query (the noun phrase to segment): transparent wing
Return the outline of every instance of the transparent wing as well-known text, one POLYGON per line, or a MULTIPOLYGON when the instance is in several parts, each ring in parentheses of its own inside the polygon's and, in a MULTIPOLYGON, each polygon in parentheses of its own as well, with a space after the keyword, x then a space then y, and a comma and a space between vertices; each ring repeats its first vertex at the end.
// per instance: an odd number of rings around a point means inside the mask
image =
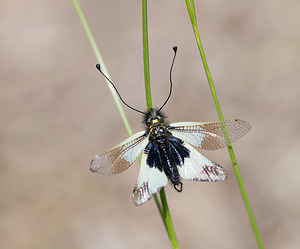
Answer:
POLYGON ((162 172, 156 168, 154 167, 150 168, 146 163, 148 154, 143 153, 142 157, 141 166, 138 179, 135 185, 132 196, 135 205, 139 205, 143 204, 149 200, 153 195, 160 191, 161 188, 167 185, 168 181, 166 176, 164 172, 162 172))
POLYGON ((184 159, 184 163, 183 166, 177 166, 178 168, 179 173, 182 178, 187 180, 202 181, 215 182, 224 180, 227 178, 227 174, 223 167, 222 167, 216 163, 206 158, 190 145, 186 143, 183 143, 185 147, 190 150, 190 156, 184 159))
POLYGON ((231 143, 233 142, 245 134, 251 129, 251 124, 245 121, 238 119, 234 119, 232 120, 227 120, 215 122, 179 122, 170 124, 169 129, 172 134, 176 137, 188 142, 190 144, 205 150, 213 150, 221 148, 227 145, 223 129, 225 126, 227 131, 229 139, 231 143))
POLYGON ((107 175, 111 175, 118 174, 128 169, 131 164, 136 160, 139 154, 143 151, 146 146, 148 142, 148 137, 143 130, 135 134, 116 146, 95 156, 90 165, 90 171, 96 172, 107 175))

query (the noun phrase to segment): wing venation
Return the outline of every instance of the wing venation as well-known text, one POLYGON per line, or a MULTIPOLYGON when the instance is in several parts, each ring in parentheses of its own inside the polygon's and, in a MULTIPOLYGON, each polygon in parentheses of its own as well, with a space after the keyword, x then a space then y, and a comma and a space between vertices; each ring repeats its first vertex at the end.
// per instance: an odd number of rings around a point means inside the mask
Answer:
POLYGON ((107 175, 111 175, 118 174, 124 171, 129 168, 132 163, 136 160, 139 154, 143 151, 146 146, 148 142, 148 137, 143 130, 135 134, 116 146, 95 156, 90 165, 90 171, 96 172, 107 175))
POLYGON ((140 205, 145 203, 146 202, 163 187, 167 185, 168 181, 168 180, 164 172, 154 167, 149 167, 149 165, 147 165, 147 154, 143 153, 142 157, 141 166, 138 179, 135 185, 132 196, 134 204, 136 205, 140 205))
POLYGON ((238 119, 234 119, 232 120, 227 120, 215 122, 179 122, 170 124, 169 129, 174 136, 188 142, 190 144, 205 150, 213 150, 222 148, 227 145, 226 139, 223 130, 225 126, 226 128, 229 140, 231 143, 233 142, 245 134, 251 129, 251 125, 246 121, 238 119))
POLYGON ((218 164, 206 158, 190 145, 186 143, 183 143, 185 147, 190 150, 190 157, 186 158, 183 166, 178 166, 178 170, 181 177, 186 180, 214 182, 226 180, 227 176, 225 169, 218 164))

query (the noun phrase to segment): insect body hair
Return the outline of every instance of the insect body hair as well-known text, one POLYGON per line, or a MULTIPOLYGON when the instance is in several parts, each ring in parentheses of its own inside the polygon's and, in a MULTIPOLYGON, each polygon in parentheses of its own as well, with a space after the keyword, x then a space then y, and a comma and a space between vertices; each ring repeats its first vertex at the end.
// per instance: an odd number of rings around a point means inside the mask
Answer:
POLYGON ((167 126, 166 121, 165 121, 167 117, 162 111, 158 111, 158 109, 154 108, 156 109, 151 109, 151 110, 146 112, 144 116, 143 123, 147 126, 145 127, 149 127, 150 122, 154 119, 158 119, 159 122, 164 123, 165 126, 167 126))

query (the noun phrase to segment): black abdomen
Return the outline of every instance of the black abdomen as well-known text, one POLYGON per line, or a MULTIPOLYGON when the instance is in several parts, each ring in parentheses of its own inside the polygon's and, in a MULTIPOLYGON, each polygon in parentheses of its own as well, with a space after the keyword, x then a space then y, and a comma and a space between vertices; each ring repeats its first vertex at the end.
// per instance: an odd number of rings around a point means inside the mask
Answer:
POLYGON ((175 158, 171 150, 170 140, 166 140, 162 142, 164 143, 159 144, 158 146, 161 153, 161 159, 162 167, 166 175, 174 185, 178 185, 180 181, 180 178, 179 173, 177 168, 176 157, 175 158))
POLYGON ((161 171, 163 171, 174 186, 175 189, 180 192, 182 189, 182 184, 180 180, 180 177, 177 166, 182 166, 184 163, 184 159, 189 156, 190 151, 182 145, 183 141, 179 139, 172 136, 167 137, 155 137, 155 139, 151 139, 145 150, 145 153, 148 154, 147 163, 150 167, 154 167, 161 171))

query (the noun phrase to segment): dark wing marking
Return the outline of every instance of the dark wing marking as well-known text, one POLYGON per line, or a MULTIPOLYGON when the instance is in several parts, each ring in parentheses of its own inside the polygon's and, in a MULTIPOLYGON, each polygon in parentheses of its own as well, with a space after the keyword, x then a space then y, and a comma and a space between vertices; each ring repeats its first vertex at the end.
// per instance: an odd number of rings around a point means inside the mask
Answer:
POLYGON ((148 137, 143 130, 135 134, 116 146, 95 156, 90 165, 90 171, 96 172, 107 175, 111 175, 118 174, 128 169, 131 164, 136 160, 139 154, 143 151, 146 146, 148 142, 148 137))
POLYGON ((241 120, 237 119, 227 120, 215 122, 179 122, 170 124, 168 128, 172 134, 176 137, 188 142, 192 145, 206 150, 213 150, 221 148, 226 146, 227 144, 223 129, 225 126, 227 131, 229 139, 231 143, 233 142, 245 134, 251 129, 251 125, 246 121, 241 120))
POLYGON ((148 164, 147 163, 147 159, 148 155, 144 153, 143 153, 142 157, 140 170, 138 179, 135 185, 132 196, 135 205, 139 205, 143 204, 149 200, 153 195, 160 191, 161 188, 167 185, 168 181, 168 180, 164 172, 154 167, 150 168, 148 164))
POLYGON ((177 166, 178 170, 179 173, 182 178, 187 180, 202 181, 215 182, 219 181, 226 180, 227 176, 227 174, 223 167, 222 167, 216 163, 206 158, 190 145, 188 143, 184 143, 183 146, 187 148, 190 152, 190 153, 189 157, 185 158, 184 165, 182 166, 177 166))

